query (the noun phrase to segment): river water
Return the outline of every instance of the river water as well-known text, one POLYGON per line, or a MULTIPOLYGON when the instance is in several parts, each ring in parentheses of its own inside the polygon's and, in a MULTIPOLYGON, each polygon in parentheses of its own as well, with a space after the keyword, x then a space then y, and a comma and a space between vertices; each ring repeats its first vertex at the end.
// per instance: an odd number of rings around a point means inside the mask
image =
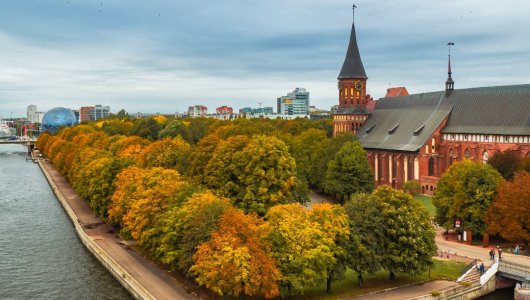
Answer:
POLYGON ((128 293, 84 247, 78 239, 70 220, 55 197, 37 164, 25 161, 26 153, 26 146, 14 145, 0 145, 0 299, 132 299, 128 293))

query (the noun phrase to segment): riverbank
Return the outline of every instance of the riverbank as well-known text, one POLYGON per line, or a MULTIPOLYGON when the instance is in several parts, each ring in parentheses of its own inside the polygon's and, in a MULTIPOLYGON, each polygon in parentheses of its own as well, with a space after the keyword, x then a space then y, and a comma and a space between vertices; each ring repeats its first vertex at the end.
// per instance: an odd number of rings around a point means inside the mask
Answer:
POLYGON ((87 203, 77 195, 65 178, 47 161, 40 159, 38 163, 48 182, 52 188, 57 198, 70 218, 80 240, 86 247, 133 296, 138 299, 175 299, 192 300, 199 299, 194 295, 188 293, 185 288, 165 271, 152 262, 140 255, 119 238, 112 227, 101 221, 91 210, 87 203))

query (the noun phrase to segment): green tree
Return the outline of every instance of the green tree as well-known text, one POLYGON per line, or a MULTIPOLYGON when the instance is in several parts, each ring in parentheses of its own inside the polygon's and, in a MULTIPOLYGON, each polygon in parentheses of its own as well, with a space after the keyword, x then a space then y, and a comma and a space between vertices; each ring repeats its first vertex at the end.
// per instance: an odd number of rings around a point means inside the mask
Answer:
POLYGON ((142 118, 135 121, 131 129, 130 134, 133 135, 137 135, 143 138, 153 141, 157 139, 160 129, 160 125, 152 118, 142 118))
POLYGON ((380 207, 382 216, 381 220, 384 234, 384 238, 382 246, 383 254, 381 258, 381 263, 384 268, 390 272, 390 279, 394 279, 397 272, 415 275, 425 271, 428 267, 432 265, 432 257, 436 251, 436 247, 434 239, 435 233, 430 221, 428 213, 421 203, 402 191, 393 189, 387 186, 379 186, 372 194, 380 207))
POLYGON ((373 274, 381 268, 381 259, 384 253, 384 247, 383 242, 385 239, 385 229, 380 204, 374 196, 367 194, 355 194, 344 205, 345 211, 349 218, 350 234, 347 247, 348 256, 346 265, 358 274, 358 286, 363 287, 363 273, 373 274))
POLYGON ((485 213, 495 198, 497 186, 502 177, 494 168, 489 165, 469 160, 464 160, 453 165, 443 173, 437 185, 437 190, 433 199, 433 203, 437 210, 436 215, 436 221, 445 228, 449 229, 453 228, 455 220, 460 220, 462 229, 481 234, 485 232, 486 226, 484 221, 485 213))
POLYGON ((302 292, 305 287, 314 286, 325 281, 327 278, 329 266, 334 265, 336 261, 333 251, 334 241, 331 235, 325 232, 322 225, 310 218, 310 212, 305 208, 298 204, 288 204, 284 205, 278 205, 271 208, 266 217, 272 229, 269 239, 271 243, 273 256, 277 261, 283 276, 281 281, 283 286, 287 289, 287 296, 302 292))
POLYGON ((366 153, 359 142, 346 142, 339 150, 331 161, 329 161, 327 170, 325 174, 325 180, 324 184, 326 192, 333 195, 339 195, 343 199, 348 199, 353 193, 371 192, 373 189, 373 175, 366 157, 366 153))
POLYGON ((177 119, 169 121, 163 129, 159 131, 159 139, 172 138, 174 138, 180 135, 185 141, 192 142, 191 137, 189 129, 181 120, 175 120, 177 119))
POLYGON ((122 109, 119 111, 118 112, 116 116, 118 118, 124 118, 128 116, 128 113, 123 109, 122 109))

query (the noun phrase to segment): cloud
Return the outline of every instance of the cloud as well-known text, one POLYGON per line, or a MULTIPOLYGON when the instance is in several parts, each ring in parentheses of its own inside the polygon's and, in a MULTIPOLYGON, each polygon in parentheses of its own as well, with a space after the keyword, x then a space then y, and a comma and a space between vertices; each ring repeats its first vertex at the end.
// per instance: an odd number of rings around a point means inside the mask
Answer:
MULTIPOLYGON (((0 6, 0 113, 23 115, 26 106, 33 103, 43 110, 58 106, 77 107, 96 104, 110 105, 113 112, 123 108, 131 112, 164 112, 185 111, 189 105, 204 104, 212 110, 217 106, 230 105, 235 107, 254 106, 263 101, 273 107, 276 98, 298 87, 305 87, 310 91, 312 104, 325 108, 337 103, 336 79, 346 52, 351 22, 351 3, 343 0, 323 1, 312 0, 198 1, 156 1, 142 2, 121 0, 97 1, 52 1, 26 0, 9 2, 0 6)), ((530 5, 522 0, 513 1, 503 6, 491 0, 447 1, 422 1, 418 0, 378 1, 359 0, 355 16, 358 41, 364 65, 369 78, 368 88, 374 97, 382 97, 389 85, 406 85, 410 92, 424 92, 442 89, 447 75, 447 41, 455 42, 452 59, 456 88, 530 82, 530 43, 526 31, 530 26, 530 21, 526 14, 530 5)))

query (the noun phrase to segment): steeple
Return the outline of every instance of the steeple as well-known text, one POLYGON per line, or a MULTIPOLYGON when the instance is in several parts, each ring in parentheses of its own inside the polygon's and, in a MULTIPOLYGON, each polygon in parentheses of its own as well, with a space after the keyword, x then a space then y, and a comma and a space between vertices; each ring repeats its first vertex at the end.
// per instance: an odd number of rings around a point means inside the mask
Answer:
POLYGON ((452 72, 451 70, 450 51, 450 47, 455 45, 451 42, 447 44, 449 49, 448 60, 448 77, 446 81, 446 91, 450 91, 454 90, 454 82, 451 76, 452 72))
MULTIPOLYGON (((340 73, 337 79, 367 79, 367 78, 361 59, 357 43, 354 22, 352 22, 352 27, 351 31, 349 44, 346 56, 340 73)), ((356 6, 353 4, 353 8, 355 11, 356 6)))

